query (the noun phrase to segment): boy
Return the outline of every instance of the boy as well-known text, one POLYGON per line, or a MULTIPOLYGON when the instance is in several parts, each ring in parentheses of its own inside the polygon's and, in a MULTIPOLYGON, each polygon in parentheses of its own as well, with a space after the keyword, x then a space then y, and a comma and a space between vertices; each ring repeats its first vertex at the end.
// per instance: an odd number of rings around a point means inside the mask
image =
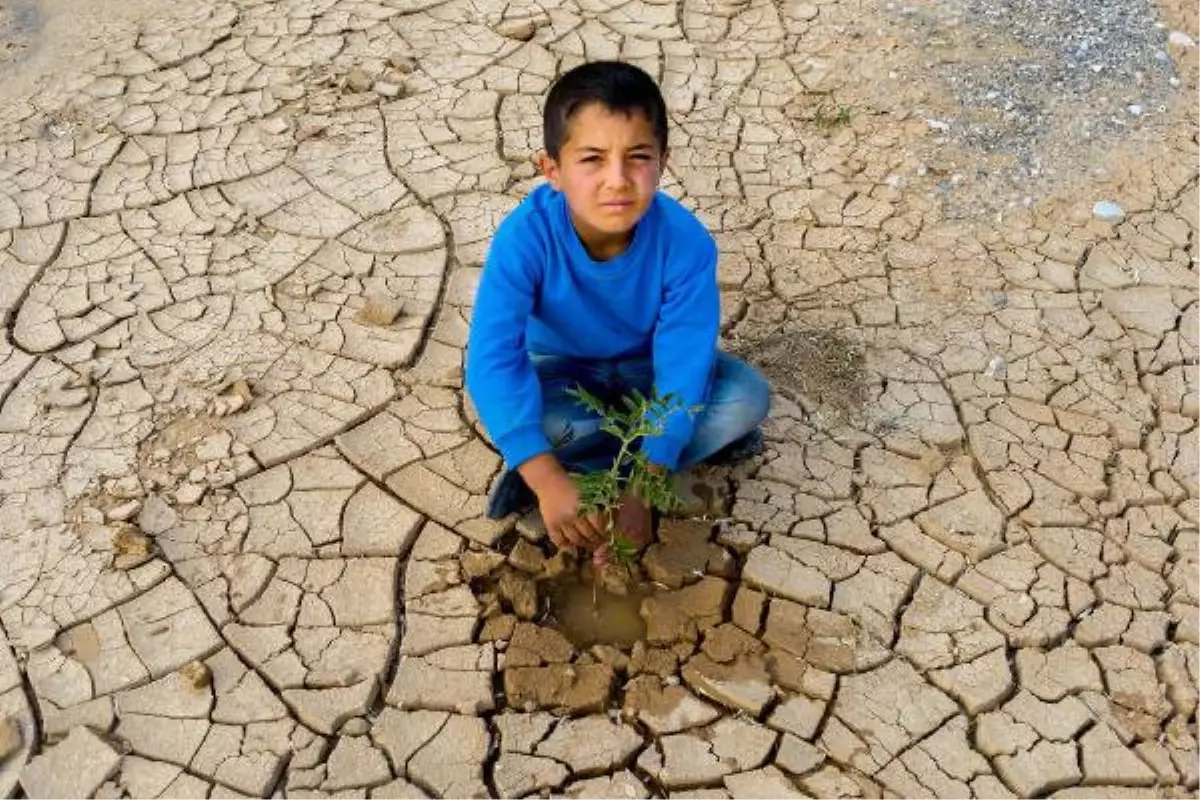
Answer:
MULTIPOLYGON (((686 407, 703 406, 698 414, 672 413, 661 436, 645 440, 642 446, 651 463, 666 472, 690 467, 722 451, 747 450, 761 442, 756 426, 767 414, 770 394, 765 379, 747 364, 718 351, 719 297, 716 279, 717 249, 712 237, 690 211, 656 189, 667 159, 667 113, 661 93, 648 73, 620 62, 592 62, 565 72, 550 89, 543 114, 545 150, 539 157, 547 183, 537 186, 500 225, 492 241, 476 297, 467 353, 466 383, 481 420, 508 466, 489 499, 488 515, 497 519, 532 504, 531 489, 554 544, 594 551, 601 560, 606 541, 600 519, 579 516, 579 496, 568 473, 610 468, 616 439, 599 429, 600 420, 566 393, 579 384, 611 405, 633 389, 675 394, 686 407)), ((651 537, 651 511, 634 496, 625 496, 618 511, 618 529, 641 546, 651 537)))

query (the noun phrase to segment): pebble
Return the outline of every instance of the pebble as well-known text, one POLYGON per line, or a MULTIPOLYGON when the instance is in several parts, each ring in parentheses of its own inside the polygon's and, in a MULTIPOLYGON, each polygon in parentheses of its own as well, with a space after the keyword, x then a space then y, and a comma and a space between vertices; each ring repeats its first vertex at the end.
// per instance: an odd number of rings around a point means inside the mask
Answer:
POLYGON ((397 97, 402 92, 402 86, 395 83, 384 81, 377 81, 373 87, 374 92, 384 97, 391 98, 397 97))
POLYGON ((182 677, 195 689, 200 690, 210 685, 212 681, 212 669, 206 664, 198 660, 194 660, 181 667, 179 671, 182 677))
POLYGON ((217 487, 229 486, 236 482, 236 475, 232 470, 222 469, 213 472, 207 479, 210 486, 217 487))
POLYGON ((204 487, 189 483, 185 483, 178 488, 174 493, 174 497, 177 503, 185 505, 189 505, 197 503, 203 495, 204 491, 204 487))
POLYGON ((537 28, 536 22, 532 19, 514 19, 503 21, 494 28, 495 32, 502 36, 520 41, 528 41, 533 37, 536 32, 537 28))
POLYGON ((140 501, 135 499, 111 508, 106 515, 110 521, 125 521, 131 518, 140 511, 142 505, 140 501))
POLYGON ((409 56, 396 54, 390 57, 388 62, 393 68, 402 73, 409 73, 415 70, 417 65, 416 60, 409 56))
POLYGON ((1127 108, 1127 110, 1131 115, 1136 116, 1140 116, 1144 110, 1142 106, 1138 104, 1130 104, 1127 108))
POLYGON ((177 519, 175 511, 158 495, 153 494, 148 496, 138 516, 138 524, 142 531, 153 536, 166 532, 174 525, 177 519))
POLYGON ((1117 224, 1125 219, 1125 212, 1123 208, 1115 202, 1105 200, 1095 203, 1092 212, 1094 218, 1101 221, 1117 224))
POLYGON ((1176 30, 1171 32, 1168 37, 1168 43, 1185 48, 1190 48, 1195 47, 1195 41, 1185 32, 1176 30))
POLYGON ((1007 365, 1005 359, 1000 356, 993 356, 989 361, 985 370, 985 374, 989 377, 994 378, 1003 378, 1006 374, 1007 365))
POLYGON ((371 88, 372 80, 370 76, 361 68, 354 68, 346 75, 345 84, 347 88, 354 92, 366 92, 371 88))

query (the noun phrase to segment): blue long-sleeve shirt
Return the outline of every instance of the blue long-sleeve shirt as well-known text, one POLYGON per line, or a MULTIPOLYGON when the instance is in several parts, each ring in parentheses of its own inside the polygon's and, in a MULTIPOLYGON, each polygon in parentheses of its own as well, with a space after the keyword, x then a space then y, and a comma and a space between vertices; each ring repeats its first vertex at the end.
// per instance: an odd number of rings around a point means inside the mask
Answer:
MULTIPOLYGON (((704 404, 715 359, 719 322, 719 296, 716 279, 717 248, 710 234, 693 214, 668 195, 657 193, 624 253, 601 263, 591 259, 574 230, 564 196, 543 183, 501 222, 491 243, 475 300, 468 345, 466 383, 484 426, 511 468, 552 449, 543 429, 541 389, 529 352, 588 360, 652 357, 655 385, 660 394, 674 393, 688 408, 704 404)), ((645 440, 643 450, 652 462, 673 470, 695 427, 692 415, 680 412, 669 416, 663 435, 645 440)))

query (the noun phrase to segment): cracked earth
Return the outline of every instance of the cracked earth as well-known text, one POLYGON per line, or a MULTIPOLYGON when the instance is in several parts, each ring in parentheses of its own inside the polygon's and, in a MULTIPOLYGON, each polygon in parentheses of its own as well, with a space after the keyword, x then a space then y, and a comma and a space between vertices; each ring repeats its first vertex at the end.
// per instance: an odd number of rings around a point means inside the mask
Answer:
MULTIPOLYGON (((2 22, 45 26, 9 34, 0 100, 0 731, 0 796, 402 797, 1197 796, 1198 534, 1196 7, 1171 1, 1154 9, 1175 91, 1131 133, 1078 152, 1069 180, 1020 202, 987 202, 986 170, 1005 155, 958 147, 945 41, 924 38, 891 5, 864 0, 370 0, 198 1, 171 9, 98 2, 69 9, 15 2, 2 22), (483 501, 500 465, 462 391, 462 358, 474 290, 491 231, 533 184, 541 99, 553 77, 585 59, 622 57, 660 80, 671 112, 672 162, 663 188, 695 210, 720 243, 725 347, 749 354, 776 387, 764 453, 749 464, 680 477, 690 519, 667 522, 644 564, 658 587, 640 606, 646 624, 635 642, 574 643, 547 612, 548 585, 572 565, 551 552, 536 518, 487 520, 483 501)), ((970 42, 969 17, 948 35, 970 42)))

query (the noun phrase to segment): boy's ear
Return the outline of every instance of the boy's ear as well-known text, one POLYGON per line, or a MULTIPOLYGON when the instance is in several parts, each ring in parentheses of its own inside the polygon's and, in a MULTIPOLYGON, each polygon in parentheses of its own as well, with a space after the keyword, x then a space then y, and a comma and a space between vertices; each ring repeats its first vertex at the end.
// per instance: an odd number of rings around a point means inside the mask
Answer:
POLYGON ((535 156, 535 164, 543 175, 555 190, 559 190, 559 170, 557 161, 550 156, 545 150, 539 150, 535 156))

